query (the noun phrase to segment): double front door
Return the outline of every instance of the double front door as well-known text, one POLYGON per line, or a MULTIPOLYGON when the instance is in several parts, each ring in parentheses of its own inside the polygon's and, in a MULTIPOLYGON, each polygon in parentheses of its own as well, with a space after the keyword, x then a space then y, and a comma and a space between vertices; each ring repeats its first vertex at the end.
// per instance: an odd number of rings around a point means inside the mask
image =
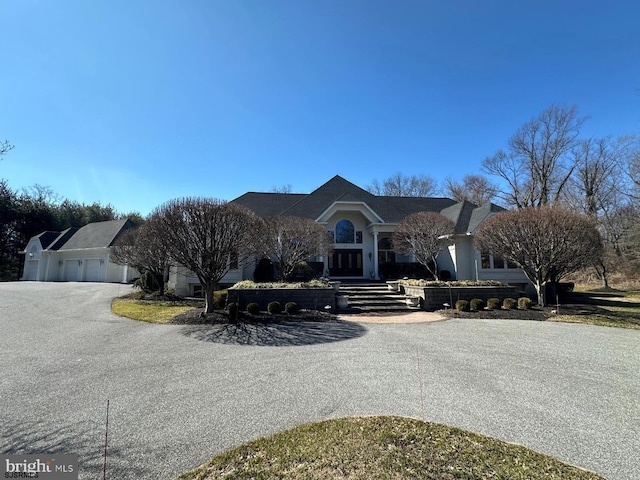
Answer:
POLYGON ((354 249, 335 249, 329 259, 329 272, 331 277, 363 277, 363 265, 362 250, 354 249))

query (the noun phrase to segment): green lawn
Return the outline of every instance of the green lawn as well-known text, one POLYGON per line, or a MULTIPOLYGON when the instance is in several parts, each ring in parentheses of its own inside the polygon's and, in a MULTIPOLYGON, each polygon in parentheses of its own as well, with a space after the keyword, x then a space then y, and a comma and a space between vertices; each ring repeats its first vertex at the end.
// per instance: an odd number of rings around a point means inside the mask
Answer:
POLYGON ((558 315, 550 317, 549 321, 579 323, 602 326, 640 329, 640 291, 603 291, 591 290, 573 292, 565 302, 570 304, 565 307, 561 304, 558 315))
POLYGON ((603 479, 598 475, 563 463, 556 459, 517 445, 454 428, 403 417, 351 417, 307 424, 247 443, 215 457, 201 466, 180 476, 179 480, 246 479, 331 479, 335 478, 356 479, 425 479, 452 480, 456 479, 563 480, 603 479))

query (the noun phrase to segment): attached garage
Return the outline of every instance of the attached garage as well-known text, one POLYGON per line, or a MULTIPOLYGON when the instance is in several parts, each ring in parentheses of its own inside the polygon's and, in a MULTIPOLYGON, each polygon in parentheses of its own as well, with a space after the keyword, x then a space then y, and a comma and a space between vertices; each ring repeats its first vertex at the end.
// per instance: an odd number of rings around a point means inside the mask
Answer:
POLYGON ((72 281, 74 282, 79 280, 79 260, 66 260, 64 263, 64 272, 63 277, 64 281, 72 281))
POLYGON ((99 282, 126 282, 139 275, 134 269, 112 262, 110 258, 111 248, 121 233, 136 226, 130 219, 117 220, 91 223, 79 228, 73 227, 61 232, 47 231, 32 237, 22 253, 25 257, 22 279, 36 281, 99 282))
POLYGON ((85 265, 85 270, 84 281, 89 282, 99 282, 104 281, 104 273, 102 267, 105 261, 98 259, 88 259, 84 261, 85 265))

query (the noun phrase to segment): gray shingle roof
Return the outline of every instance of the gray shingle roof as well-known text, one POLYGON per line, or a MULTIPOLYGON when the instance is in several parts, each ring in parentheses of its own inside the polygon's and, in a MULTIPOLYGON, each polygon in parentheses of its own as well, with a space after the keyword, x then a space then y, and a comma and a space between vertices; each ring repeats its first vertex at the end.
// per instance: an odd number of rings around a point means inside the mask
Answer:
POLYGON ((245 206, 260 216, 288 215, 316 219, 336 201, 366 203, 385 223, 398 223, 408 215, 422 211, 439 212, 452 220, 456 226, 455 232, 461 234, 472 231, 490 214, 504 209, 490 203, 479 207, 467 201, 459 202, 448 198, 434 197, 410 197, 376 196, 337 175, 309 194, 285 194, 249 192, 231 201, 245 206))
POLYGON ((492 203, 486 203, 476 208, 475 208, 470 219, 467 231, 471 233, 475 233, 475 231, 480 225, 486 219, 493 214, 501 212, 507 210, 504 208, 499 206, 492 203))
POLYGON ((70 238, 80 229, 76 227, 71 228, 67 229, 62 232, 60 232, 58 236, 52 244, 47 248, 50 250, 57 250, 65 244, 69 238, 70 238))
POLYGON ((46 231, 36 236, 39 239, 42 249, 46 249, 53 244, 56 239, 61 235, 61 232, 51 231, 46 231))
MULTIPOLYGON (((121 231, 134 226, 133 222, 128 219, 90 223, 73 232, 69 229, 71 236, 59 246, 56 250, 62 251, 78 249, 95 248, 105 248, 111 246, 121 231)), ((56 244, 60 243, 61 238, 56 244)))
POLYGON ((457 234, 463 234, 469 231, 469 224, 472 217, 473 213, 477 206, 465 200, 442 210, 441 214, 453 221, 455 225, 455 230, 453 231, 457 234))
POLYGON ((292 194, 270 193, 248 192, 232 201, 248 208, 261 217, 266 217, 280 215, 303 197, 307 196, 307 194, 292 194))

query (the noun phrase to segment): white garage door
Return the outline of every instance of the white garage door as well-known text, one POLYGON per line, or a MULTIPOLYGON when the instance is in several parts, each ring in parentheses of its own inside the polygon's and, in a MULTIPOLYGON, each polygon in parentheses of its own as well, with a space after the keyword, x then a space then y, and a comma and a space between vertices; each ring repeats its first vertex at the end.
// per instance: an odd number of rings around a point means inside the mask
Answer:
POLYGON ((39 260, 27 260, 27 261, 24 280, 30 281, 34 281, 37 280, 37 276, 39 260))
POLYGON ((77 260, 67 260, 64 264, 64 281, 78 281, 79 265, 77 260))
POLYGON ((101 275, 101 267, 99 259, 89 259, 85 261, 85 275, 84 280, 88 282, 98 282, 102 280, 101 275))

